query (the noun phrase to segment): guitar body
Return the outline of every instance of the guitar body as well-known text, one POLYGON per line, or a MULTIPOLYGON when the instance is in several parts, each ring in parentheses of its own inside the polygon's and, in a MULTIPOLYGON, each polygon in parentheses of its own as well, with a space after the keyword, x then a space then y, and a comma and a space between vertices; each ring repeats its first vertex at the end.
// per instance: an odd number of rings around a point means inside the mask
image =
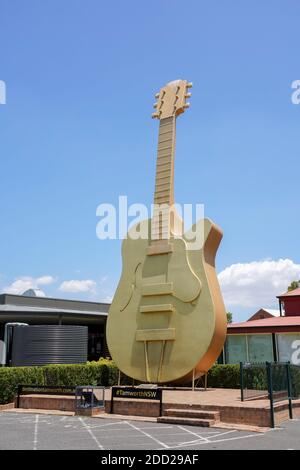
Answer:
MULTIPOLYGON (((127 375, 142 382, 162 383, 177 382, 184 382, 202 375, 208 371, 222 350, 226 333, 226 314, 215 270, 215 255, 222 237, 222 231, 208 219, 198 222, 200 231, 204 227, 204 244, 197 250, 187 249, 187 241, 191 238, 169 238, 173 250, 168 253, 149 255, 150 233, 148 239, 132 239, 129 233, 122 246, 123 270, 119 284, 109 311, 107 326, 107 340, 110 353, 120 369, 127 375)), ((146 224, 151 231, 151 220, 140 223, 146 224)), ((137 231, 136 226, 131 231, 137 231)), ((198 227, 192 227, 194 232, 198 227)))

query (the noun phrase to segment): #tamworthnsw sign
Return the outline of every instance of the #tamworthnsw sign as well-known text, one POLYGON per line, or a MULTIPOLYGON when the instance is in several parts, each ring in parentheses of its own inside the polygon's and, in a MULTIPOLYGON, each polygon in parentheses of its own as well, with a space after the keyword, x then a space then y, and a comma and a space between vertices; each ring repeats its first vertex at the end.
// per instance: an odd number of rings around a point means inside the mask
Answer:
POLYGON ((148 389, 144 388, 126 387, 112 387, 112 396, 113 398, 140 399, 157 400, 161 400, 162 393, 162 389, 148 389))

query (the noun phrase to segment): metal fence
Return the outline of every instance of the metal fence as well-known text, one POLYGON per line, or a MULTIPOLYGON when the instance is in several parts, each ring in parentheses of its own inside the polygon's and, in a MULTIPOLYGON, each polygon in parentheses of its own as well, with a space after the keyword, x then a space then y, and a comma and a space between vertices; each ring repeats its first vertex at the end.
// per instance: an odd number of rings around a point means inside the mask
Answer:
POLYGON ((300 365, 296 365, 290 364, 290 371, 291 385, 291 389, 292 399, 299 399, 300 397, 300 365))
POLYGON ((244 401, 254 399, 259 399, 268 398, 268 379, 267 374, 266 363, 257 364, 249 363, 240 363, 240 378, 241 396, 241 400, 244 401))
POLYGON ((293 418, 292 400, 300 398, 300 367, 289 363, 268 362, 260 364, 244 363, 240 363, 240 375, 241 401, 260 399, 266 399, 270 401, 271 424, 273 428, 275 426, 274 409, 274 403, 281 401, 288 401, 289 407, 289 417, 293 418))

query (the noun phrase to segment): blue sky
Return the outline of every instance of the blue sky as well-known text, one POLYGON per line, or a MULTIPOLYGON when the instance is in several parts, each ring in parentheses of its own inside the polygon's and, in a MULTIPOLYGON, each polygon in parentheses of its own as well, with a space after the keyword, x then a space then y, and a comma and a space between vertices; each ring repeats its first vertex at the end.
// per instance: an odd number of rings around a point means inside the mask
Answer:
POLYGON ((291 102, 292 82, 300 78, 298 54, 300 4, 296 0, 210 1, 191 0, 186 4, 177 0, 128 1, 76 0, 0 0, 0 80, 6 81, 7 105, 0 105, 0 147, 1 169, 0 202, 1 225, 0 236, 0 290, 17 292, 24 287, 41 286, 49 296, 106 300, 113 295, 121 270, 120 241, 99 241, 96 236, 96 208, 102 202, 117 203, 119 195, 127 195, 129 203, 140 202, 151 204, 153 194, 158 123, 150 118, 155 92, 168 81, 179 78, 191 80, 194 84, 190 110, 178 120, 175 178, 176 200, 181 203, 205 203, 205 213, 224 229, 224 239, 218 254, 217 263, 227 308, 233 311, 237 320, 246 318, 259 306, 276 307, 275 295, 284 291, 289 281, 300 276, 299 231, 299 161, 300 107, 291 102))

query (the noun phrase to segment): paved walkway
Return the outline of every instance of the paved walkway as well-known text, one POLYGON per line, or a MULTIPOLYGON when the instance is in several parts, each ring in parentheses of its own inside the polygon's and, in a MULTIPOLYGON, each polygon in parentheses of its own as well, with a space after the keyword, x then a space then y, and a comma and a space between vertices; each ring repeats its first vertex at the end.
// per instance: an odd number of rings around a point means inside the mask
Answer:
MULTIPOLYGON (((233 406, 238 406, 244 408, 254 408, 252 407, 262 408, 269 407, 270 403, 268 399, 251 400, 242 402, 241 399, 241 393, 239 389, 216 389, 210 388, 206 390, 202 389, 198 389, 194 391, 190 390, 163 390, 163 403, 204 405, 233 406)), ((108 388, 105 392, 105 399, 110 401, 111 395, 111 390, 108 388)))

